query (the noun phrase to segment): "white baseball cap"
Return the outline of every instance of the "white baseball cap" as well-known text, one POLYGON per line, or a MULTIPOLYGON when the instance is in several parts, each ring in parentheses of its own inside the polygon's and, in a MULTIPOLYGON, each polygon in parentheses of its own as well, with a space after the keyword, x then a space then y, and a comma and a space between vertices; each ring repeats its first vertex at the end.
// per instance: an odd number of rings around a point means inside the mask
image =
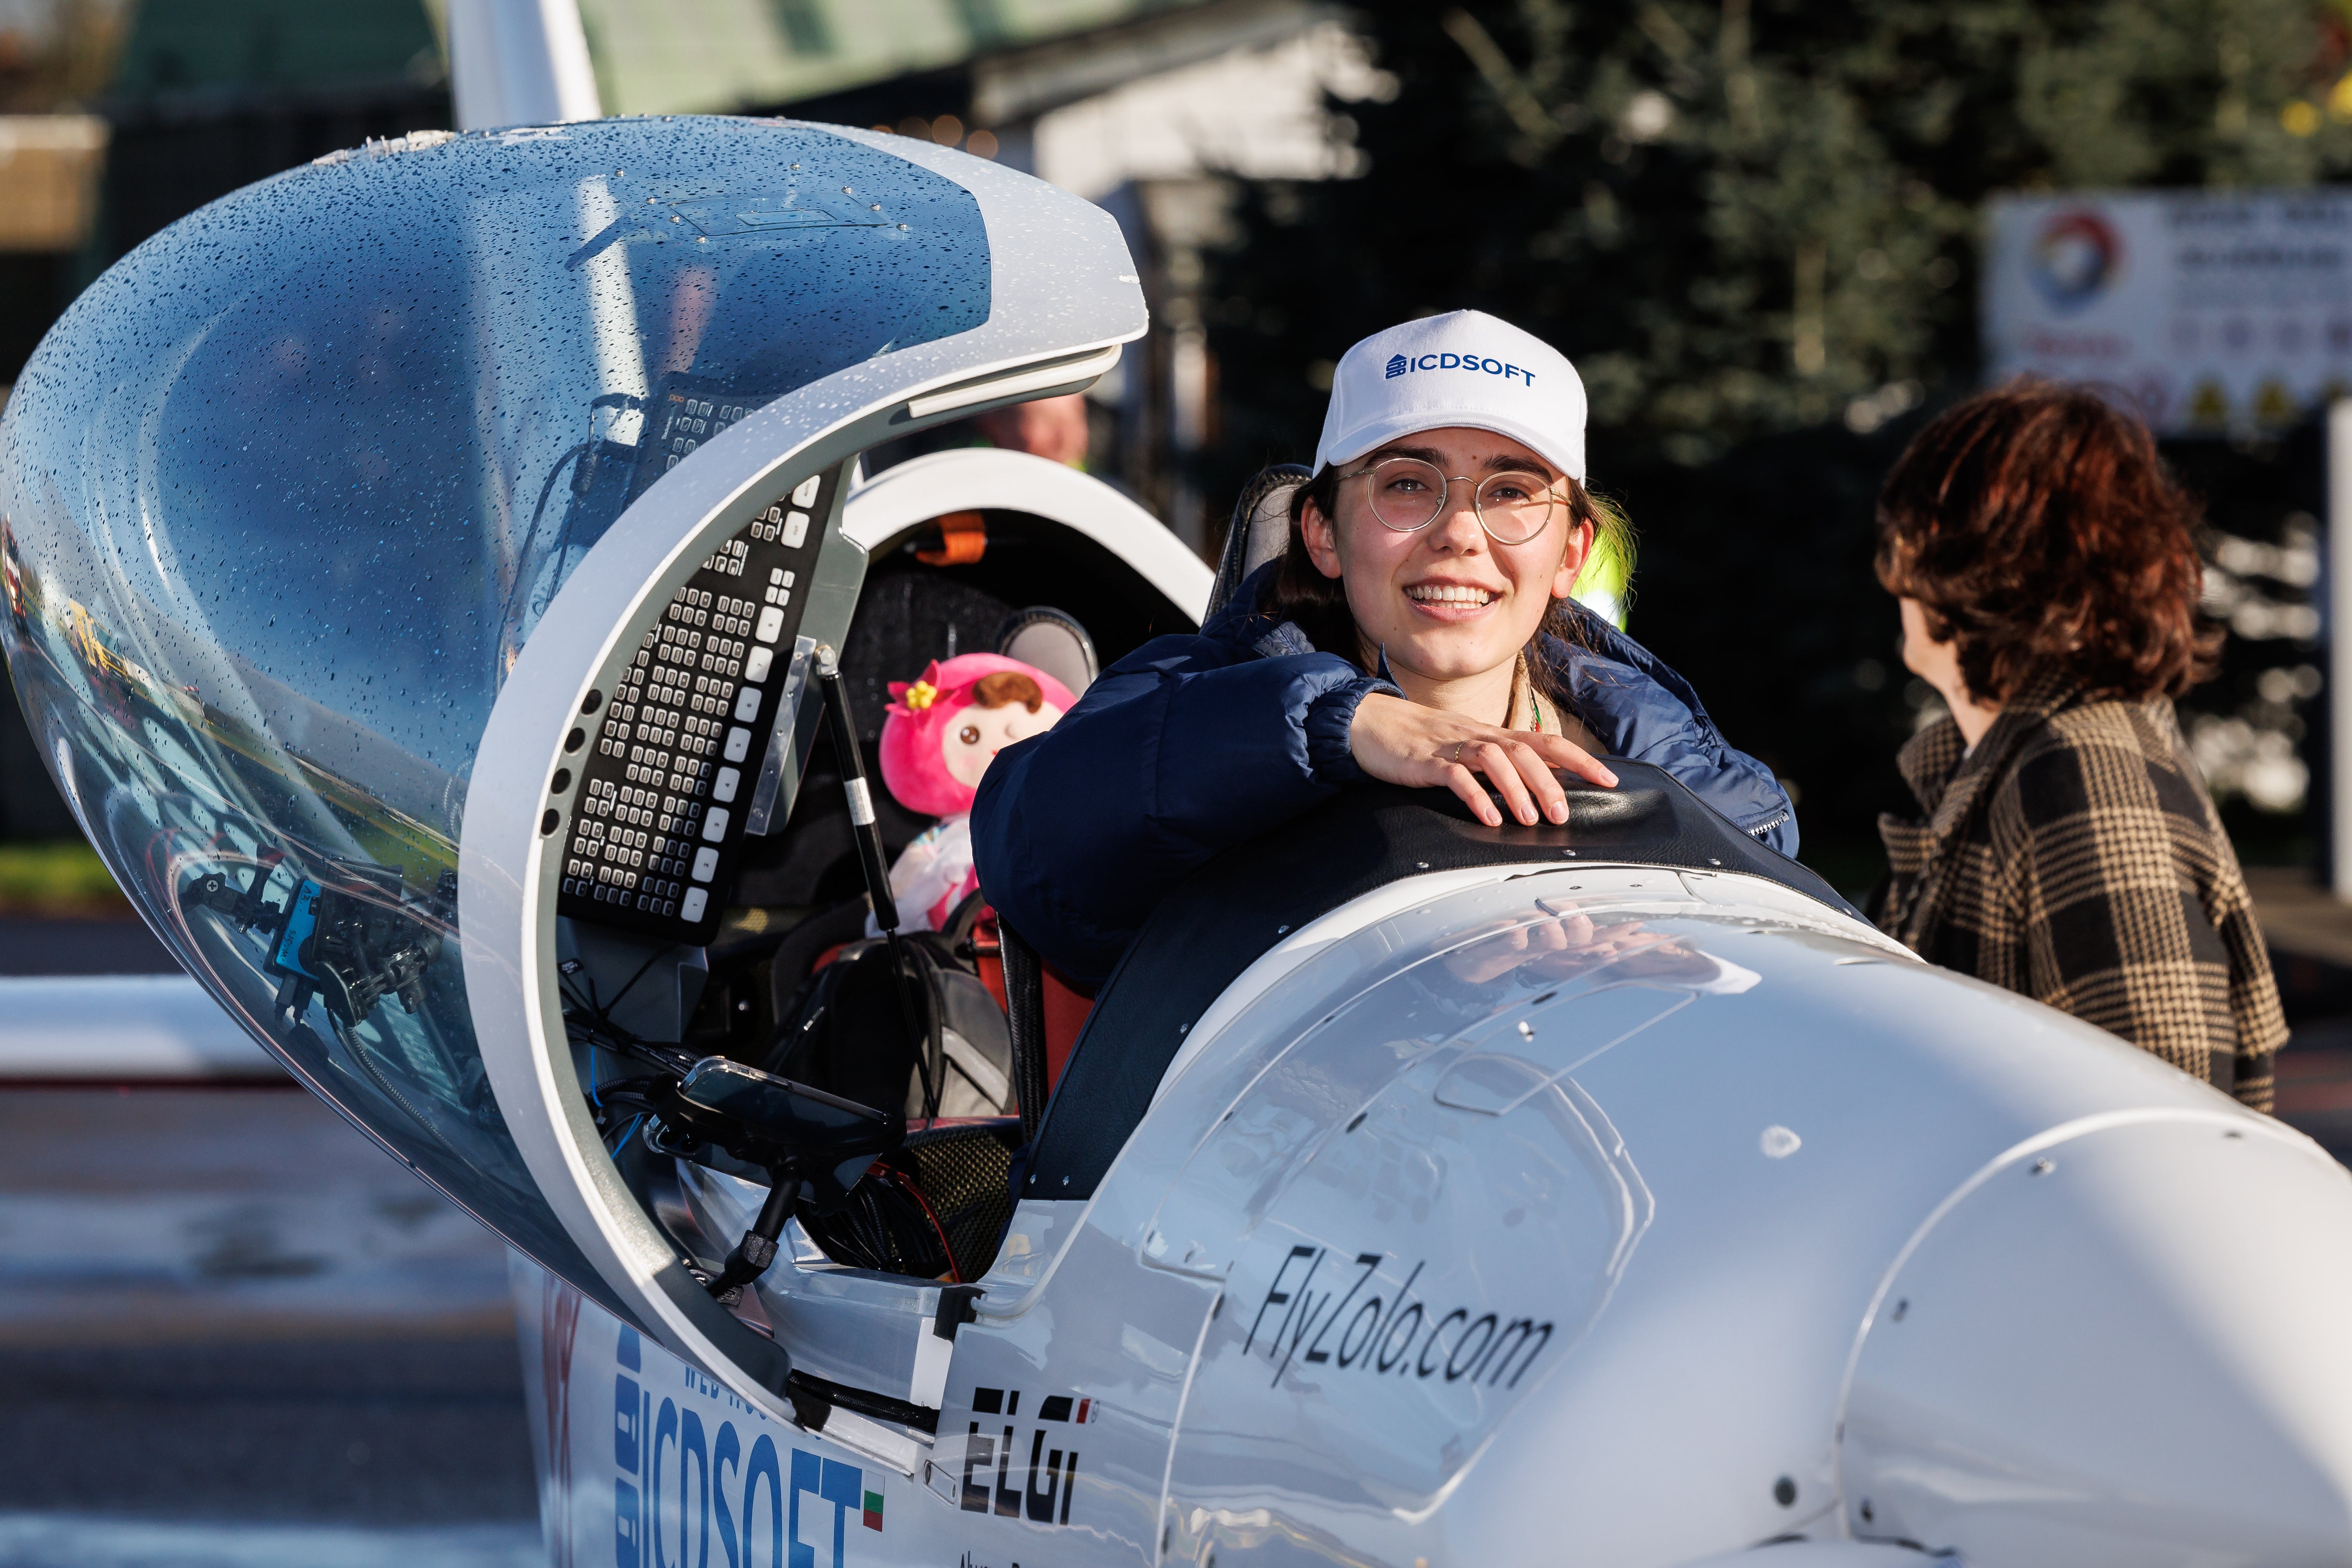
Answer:
POLYGON ((1339 362, 1315 463, 1316 471, 1348 461, 1416 432, 1458 426, 1487 430, 1517 440, 1581 484, 1586 478, 1585 439, 1587 401, 1580 379, 1570 360, 1533 335, 1486 313, 1465 310, 1413 320, 1367 337, 1351 347, 1339 362))

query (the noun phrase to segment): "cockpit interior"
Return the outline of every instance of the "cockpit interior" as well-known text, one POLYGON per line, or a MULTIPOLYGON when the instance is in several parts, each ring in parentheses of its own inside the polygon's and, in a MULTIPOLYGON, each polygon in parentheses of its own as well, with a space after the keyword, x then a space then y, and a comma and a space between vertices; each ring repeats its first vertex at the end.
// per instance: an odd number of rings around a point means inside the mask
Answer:
MULTIPOLYGON (((868 929, 873 904, 835 727, 813 722, 792 810, 777 828, 747 841, 707 942, 648 958, 642 977, 605 953, 608 927, 591 908, 568 915, 579 968, 566 977, 567 1025, 597 1075, 592 1100, 623 1171, 717 1279, 735 1238, 705 1234, 676 1176, 679 1158, 765 1182, 713 1139, 698 1137, 629 1048, 668 1029, 687 1061, 723 1059, 904 1117, 903 1142, 880 1155, 852 1190, 801 1204, 794 1233, 826 1260, 848 1267, 961 1284, 985 1273, 1013 1208, 1012 1163, 1044 1112, 1033 1097, 1025 1127, 1012 1037, 1002 935, 982 894, 966 895, 938 930, 906 934, 902 987, 890 979, 886 945, 868 929), (885 1044, 906 1035, 902 994, 912 1001, 917 1050, 885 1044)), ((1011 507, 961 507, 910 524, 881 517, 837 668, 864 778, 878 755, 890 687, 963 653, 1000 653, 1048 671, 1079 695, 1099 669, 1159 633, 1195 624, 1189 609, 1112 549, 1069 523, 1011 507)), ((1072 1048, 1093 1000, 1033 957, 1045 1093, 1072 1048)), ((887 863, 934 824, 869 779, 873 833, 887 863)), ((1007 454, 950 452, 921 459, 892 483, 949 496, 959 473, 980 465, 1021 468, 1007 454)), ((1105 514, 1128 502, 1093 480, 1105 514)), ((853 529, 864 497, 854 491, 848 507, 853 529)), ((1189 597, 1205 580, 1170 585, 1189 597)), ((876 502, 890 500, 891 483, 876 485, 876 502)))

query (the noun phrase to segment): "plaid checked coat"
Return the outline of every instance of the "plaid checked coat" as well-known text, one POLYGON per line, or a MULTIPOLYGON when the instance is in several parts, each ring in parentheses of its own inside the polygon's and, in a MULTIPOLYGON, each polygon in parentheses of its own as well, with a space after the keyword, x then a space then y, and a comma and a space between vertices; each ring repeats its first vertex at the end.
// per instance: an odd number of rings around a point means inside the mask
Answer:
POLYGON ((2053 674, 2021 691, 1967 757, 1958 725, 1948 716, 1912 737, 1897 758, 1927 820, 1880 819, 1892 872, 1874 911, 1879 926, 1928 959, 2038 999, 2109 1030, 2264 1112, 2272 1107, 2273 1057, 2288 1032, 2244 879, 2167 701, 2090 701, 2053 674))

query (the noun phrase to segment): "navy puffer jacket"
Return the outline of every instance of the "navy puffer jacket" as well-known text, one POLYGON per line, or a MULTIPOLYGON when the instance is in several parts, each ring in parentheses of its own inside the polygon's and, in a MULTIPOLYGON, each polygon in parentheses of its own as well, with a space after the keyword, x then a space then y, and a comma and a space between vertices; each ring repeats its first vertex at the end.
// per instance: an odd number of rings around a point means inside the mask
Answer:
MULTIPOLYGON (((1162 896, 1211 856, 1288 821, 1363 775, 1349 754, 1349 735, 1357 706, 1368 692, 1402 693, 1335 654, 1315 651, 1297 626, 1257 610, 1279 563, 1256 571, 1199 633, 1157 637, 1107 670, 1052 730, 1004 749, 982 778, 971 820, 979 883, 1011 925, 1056 967, 1089 986, 1105 979, 1162 896)), ((1791 806, 1769 768, 1725 743, 1685 680, 1602 619, 1572 603, 1586 647, 1544 637, 1538 651, 1579 716, 1610 755, 1662 767, 1730 821, 1783 854, 1794 855, 1799 840, 1791 806)))

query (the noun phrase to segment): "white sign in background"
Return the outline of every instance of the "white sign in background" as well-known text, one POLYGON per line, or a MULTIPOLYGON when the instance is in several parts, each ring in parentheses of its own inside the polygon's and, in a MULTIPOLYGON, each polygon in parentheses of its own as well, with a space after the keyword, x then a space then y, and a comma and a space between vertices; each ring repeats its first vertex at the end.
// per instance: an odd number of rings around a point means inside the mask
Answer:
MULTIPOLYGON (((2327 554, 2338 563, 2352 559, 2352 191, 2306 188, 2252 192, 2173 191, 1999 198, 1988 205, 1983 318, 1989 382, 2024 372, 2101 387, 2134 405, 2160 435, 2194 436, 2281 429, 2326 413, 2327 554)), ((2263 708, 2194 718, 2190 743, 2210 781, 2239 789, 2269 810, 2300 805, 2308 777, 2294 732, 2279 722, 2291 698, 2315 695, 2321 674, 2308 664, 2262 672, 2263 708)), ((2242 638, 2309 641, 2324 630, 2319 607, 2281 601, 2256 579, 2308 591, 2320 572, 2291 525, 2284 548, 2219 535, 2205 603, 2242 638)), ((2337 897, 2352 903, 2352 636, 2329 635, 2325 680, 2333 744, 2331 883, 2337 897)), ((2352 622, 2352 571, 2336 570, 2325 622, 2336 628, 2352 622)))
POLYGON ((1989 204, 1983 317, 1990 382, 2025 372, 2107 387, 2127 398, 2162 435, 2212 434, 2290 426, 2352 391, 2352 193, 2314 188, 2260 192, 2093 193, 1997 199, 1989 204))

